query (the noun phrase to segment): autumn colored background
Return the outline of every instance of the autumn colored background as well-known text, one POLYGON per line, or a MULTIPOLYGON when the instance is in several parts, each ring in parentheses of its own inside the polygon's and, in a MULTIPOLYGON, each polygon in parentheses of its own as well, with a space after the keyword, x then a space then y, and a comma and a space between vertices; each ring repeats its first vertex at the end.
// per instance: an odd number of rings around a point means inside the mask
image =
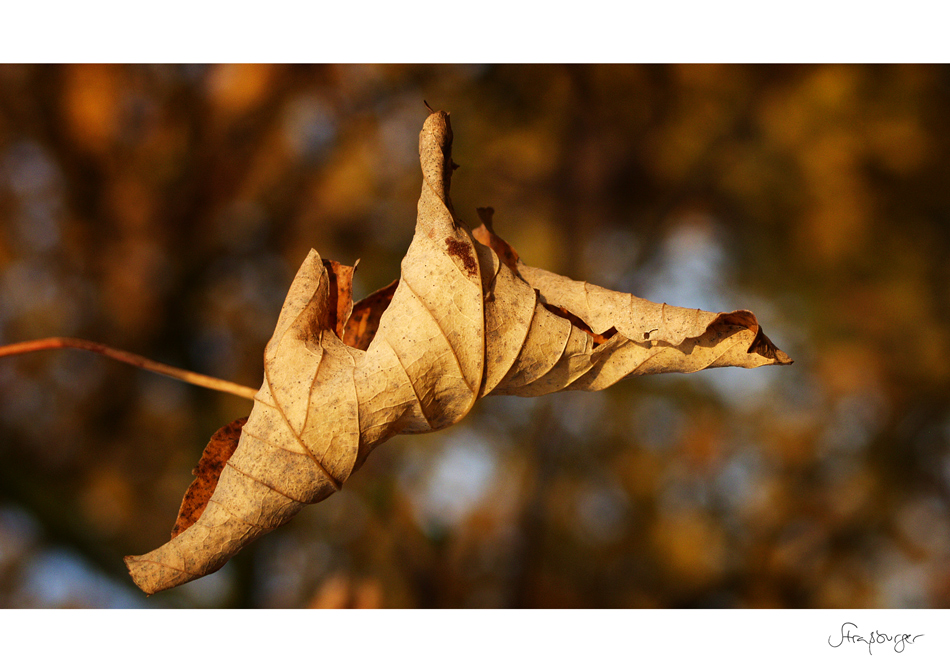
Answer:
POLYGON ((395 278, 412 233, 421 181, 416 142, 429 105, 452 112, 457 164, 452 195, 458 214, 471 224, 478 206, 494 206, 496 228, 530 264, 650 299, 708 310, 752 309, 773 341, 795 359, 794 366, 632 378, 600 393, 563 393, 536 399, 488 397, 458 426, 430 435, 397 437, 378 449, 339 493, 249 546, 217 574, 146 600, 127 577, 122 559, 166 542, 192 468, 213 431, 250 410, 250 402, 189 386, 83 352, 61 351, 0 360, 0 606, 5 607, 948 607, 950 598, 950 68, 904 66, 358 66, 0 66, 0 344, 57 335, 92 339, 174 365, 258 387, 263 353, 291 278, 309 249, 348 264, 359 258, 357 299, 395 278))

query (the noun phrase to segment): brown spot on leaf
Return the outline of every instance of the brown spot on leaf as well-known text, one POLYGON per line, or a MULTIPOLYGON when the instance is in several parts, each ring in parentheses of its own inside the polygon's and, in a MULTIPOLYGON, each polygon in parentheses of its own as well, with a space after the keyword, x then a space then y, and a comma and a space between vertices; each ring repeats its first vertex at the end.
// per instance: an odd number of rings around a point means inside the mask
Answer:
POLYGON ((244 417, 234 421, 216 431, 205 448, 198 464, 192 472, 196 477, 185 493, 176 521, 170 537, 174 538, 194 523, 204 510, 218 482, 221 472, 235 450, 241 435, 242 429, 248 418, 244 417))
POLYGON ((466 271, 471 275, 477 274, 477 264, 472 254, 470 246, 450 237, 446 237, 445 241, 449 255, 454 256, 460 259, 466 271))

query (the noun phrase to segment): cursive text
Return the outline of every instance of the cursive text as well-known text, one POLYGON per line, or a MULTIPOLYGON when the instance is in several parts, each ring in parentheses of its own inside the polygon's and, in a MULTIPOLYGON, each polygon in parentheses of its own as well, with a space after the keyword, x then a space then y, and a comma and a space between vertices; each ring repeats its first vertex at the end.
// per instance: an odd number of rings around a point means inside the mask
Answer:
POLYGON ((924 634, 913 635, 904 633, 889 634, 878 631, 872 631, 867 637, 857 634, 852 634, 852 629, 857 630, 858 626, 851 622, 844 622, 841 627, 839 643, 832 643, 832 637, 828 638, 829 645, 834 648, 839 648, 844 642, 867 644, 869 653, 872 654, 871 648, 873 644, 888 644, 893 642, 894 651, 901 654, 908 644, 914 644, 916 640, 924 634))

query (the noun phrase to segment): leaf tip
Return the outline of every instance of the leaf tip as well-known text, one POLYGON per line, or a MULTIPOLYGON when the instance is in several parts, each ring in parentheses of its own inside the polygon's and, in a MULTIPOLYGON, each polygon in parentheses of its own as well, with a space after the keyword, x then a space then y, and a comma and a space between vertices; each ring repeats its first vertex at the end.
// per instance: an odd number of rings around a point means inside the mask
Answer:
POLYGON ((748 350, 749 353, 755 353, 770 360, 767 364, 780 365, 790 365, 794 362, 789 355, 780 349, 767 337, 759 325, 758 331, 748 350))
POLYGON ((161 580, 158 576, 158 571, 154 564, 142 559, 145 556, 135 556, 129 555, 122 558, 133 581, 147 596, 151 596, 169 586, 160 586, 161 580))

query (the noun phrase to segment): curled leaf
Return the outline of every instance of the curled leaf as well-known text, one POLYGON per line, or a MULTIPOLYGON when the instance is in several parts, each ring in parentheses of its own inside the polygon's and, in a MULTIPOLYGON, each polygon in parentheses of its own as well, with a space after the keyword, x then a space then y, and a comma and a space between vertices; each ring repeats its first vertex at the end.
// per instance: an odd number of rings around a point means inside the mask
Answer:
POLYGON ((447 112, 432 112, 419 135, 423 183, 415 234, 401 266, 401 279, 353 306, 350 296, 352 268, 324 261, 312 250, 293 281, 265 353, 265 378, 240 438, 200 516, 172 540, 149 554, 125 558, 133 579, 149 595, 213 572, 252 540, 287 521, 304 506, 335 493, 375 447, 396 434, 436 431, 462 420, 479 398, 491 394, 534 396, 566 389, 600 390, 627 376, 666 372, 687 372, 718 366, 752 367, 792 362, 766 338, 751 312, 713 313, 658 304, 524 265, 512 248, 492 231, 491 209, 480 209, 482 224, 471 234, 456 217, 449 196, 452 135, 447 112))
POLYGON ((175 523, 171 532, 172 539, 189 527, 200 517, 216 487, 222 470, 238 445, 242 428, 246 421, 246 417, 235 420, 216 431, 212 436, 193 472, 195 479, 186 491, 175 523))

